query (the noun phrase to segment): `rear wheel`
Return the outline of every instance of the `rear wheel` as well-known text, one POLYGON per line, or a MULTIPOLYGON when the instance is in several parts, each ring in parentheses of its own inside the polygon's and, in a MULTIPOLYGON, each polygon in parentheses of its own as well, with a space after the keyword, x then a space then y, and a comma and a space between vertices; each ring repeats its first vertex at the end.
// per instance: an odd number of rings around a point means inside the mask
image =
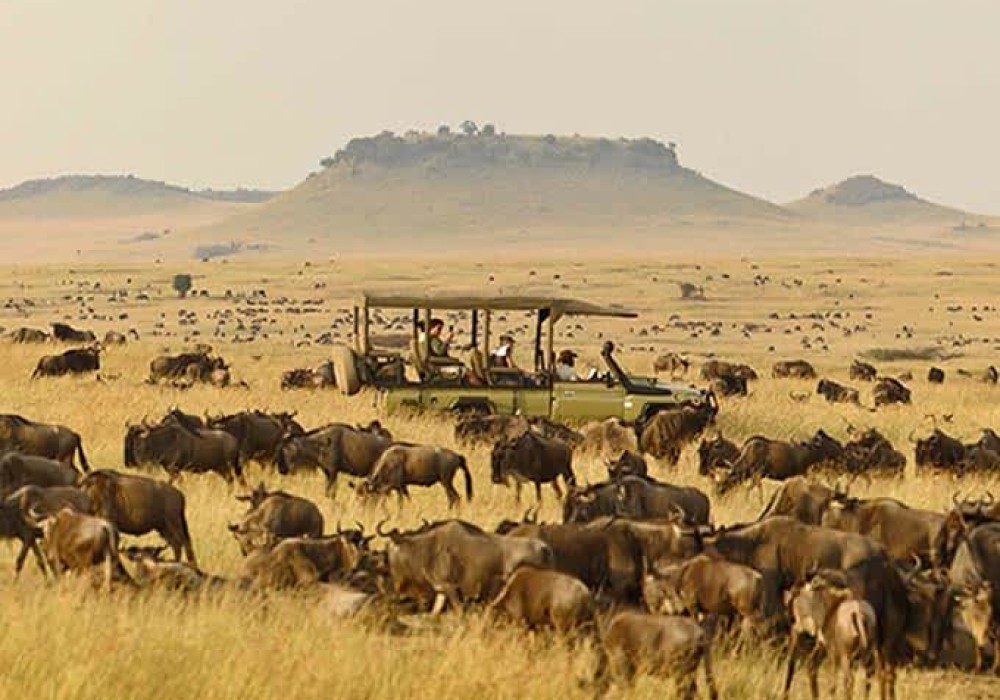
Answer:
POLYGON ((343 394, 351 396, 357 394, 362 386, 357 367, 357 356, 353 350, 345 346, 333 347, 331 358, 336 386, 343 394))

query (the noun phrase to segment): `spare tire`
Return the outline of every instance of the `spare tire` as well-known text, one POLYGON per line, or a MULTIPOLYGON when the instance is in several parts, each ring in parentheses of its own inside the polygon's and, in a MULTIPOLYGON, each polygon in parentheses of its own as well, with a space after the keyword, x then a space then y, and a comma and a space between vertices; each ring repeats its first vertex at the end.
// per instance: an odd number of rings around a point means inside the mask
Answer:
POLYGON ((357 367, 357 358, 355 352, 347 346, 337 346, 332 349, 331 359, 333 366, 334 379, 337 387, 342 394, 352 396, 358 393, 362 386, 357 367))

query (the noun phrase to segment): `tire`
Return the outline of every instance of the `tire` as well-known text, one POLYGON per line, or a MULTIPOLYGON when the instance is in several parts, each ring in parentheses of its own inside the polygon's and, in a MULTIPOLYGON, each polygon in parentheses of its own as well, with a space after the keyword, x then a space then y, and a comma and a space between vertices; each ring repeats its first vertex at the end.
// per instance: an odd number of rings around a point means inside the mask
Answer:
POLYGON ((341 393, 350 396, 357 394, 361 390, 362 384, 357 369, 356 354, 347 346, 339 346, 332 349, 331 359, 333 366, 335 383, 341 393))

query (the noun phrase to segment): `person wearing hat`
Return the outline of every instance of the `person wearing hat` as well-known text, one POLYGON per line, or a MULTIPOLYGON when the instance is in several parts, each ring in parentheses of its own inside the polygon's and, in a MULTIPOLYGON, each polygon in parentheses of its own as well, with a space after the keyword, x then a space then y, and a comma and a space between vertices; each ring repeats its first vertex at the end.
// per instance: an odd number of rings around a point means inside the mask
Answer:
POLYGON ((499 345, 492 353, 490 357, 491 367, 498 368, 516 368, 513 361, 514 339, 510 334, 502 334, 499 339, 499 345))
POLYGON ((560 381, 580 381, 580 377, 578 376, 574 367, 576 358, 578 357, 577 353, 566 348, 559 353, 555 367, 556 378, 560 381))

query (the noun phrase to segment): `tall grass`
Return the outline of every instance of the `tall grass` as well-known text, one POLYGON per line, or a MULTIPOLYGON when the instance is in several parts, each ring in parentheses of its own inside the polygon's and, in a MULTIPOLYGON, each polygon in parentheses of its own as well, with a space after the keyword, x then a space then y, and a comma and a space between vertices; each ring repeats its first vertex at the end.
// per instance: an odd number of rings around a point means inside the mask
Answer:
MULTIPOLYGON (((0 698, 268 698, 531 698, 568 700, 590 696, 579 683, 593 668, 592 650, 505 625, 487 625, 476 612, 420 624, 421 631, 399 637, 364 622, 329 619, 315 593, 274 594, 261 598, 233 592, 212 598, 190 599, 164 593, 99 595, 74 580, 47 582, 29 565, 18 581, 12 580, 14 546, 2 543, 0 551, 10 561, 9 576, 0 576, 0 698)), ((160 416, 173 404, 202 415, 252 408, 294 411, 306 427, 331 421, 362 422, 378 415, 373 393, 347 398, 334 392, 278 391, 281 370, 322 360, 323 347, 296 348, 292 339, 330 327, 332 309, 344 308, 364 277, 377 287, 410 268, 378 261, 358 270, 319 265, 305 279, 291 274, 295 267, 210 268, 216 277, 197 285, 241 290, 267 285, 271 295, 328 298, 325 317, 295 317, 274 313, 269 338, 247 343, 212 341, 250 388, 178 390, 144 384, 150 358, 166 347, 179 348, 189 330, 175 325, 177 308, 194 307, 202 318, 229 302, 176 301, 165 291, 170 275, 140 270, 86 271, 109 287, 129 277, 152 290, 153 302, 131 304, 128 322, 94 321, 95 328, 136 324, 145 340, 104 353, 103 383, 91 378, 28 380, 41 348, 0 345, 0 409, 79 430, 94 468, 122 468, 122 439, 127 422, 160 416), (163 337, 151 336, 161 311, 167 313, 163 337), (330 283, 322 292, 313 289, 316 279, 330 283)), ((911 264, 881 286, 857 281, 873 272, 856 261, 825 261, 805 266, 779 261, 762 264, 774 276, 804 276, 812 288, 754 290, 748 265, 731 261, 704 264, 714 276, 711 308, 683 309, 681 314, 712 314, 727 330, 720 336, 691 337, 688 329, 672 328, 657 336, 639 336, 640 329, 663 321, 675 304, 647 283, 657 264, 616 262, 580 265, 531 264, 538 278, 556 273, 576 288, 587 277, 591 299, 631 303, 645 312, 642 321, 586 322, 583 331, 566 324, 560 343, 575 346, 594 362, 603 335, 620 339, 625 364, 644 371, 655 351, 668 348, 748 360, 766 375, 770 360, 805 355, 827 376, 846 382, 849 362, 868 344, 891 345, 899 326, 910 323, 927 296, 934 263, 911 264), (829 341, 830 351, 802 350, 797 337, 778 332, 748 339, 727 329, 751 321, 783 328, 803 323, 786 317, 830 302, 813 282, 828 279, 830 267, 864 292, 849 302, 860 317, 866 306, 876 310, 867 332, 829 341), (781 322, 767 319, 772 310, 781 313, 781 322)), ((1000 389, 952 377, 941 387, 914 381, 914 404, 872 412, 858 407, 829 405, 814 396, 805 404, 791 400, 789 390, 811 390, 812 383, 765 378, 752 384, 750 398, 723 401, 717 427, 735 441, 757 434, 789 439, 807 437, 820 427, 840 438, 873 425, 908 454, 907 437, 939 424, 963 439, 974 439, 982 426, 1000 426, 1000 389)), ((310 473, 282 477, 251 464, 249 478, 311 498, 321 506, 329 529, 358 520, 370 528, 386 515, 402 528, 454 514, 491 528, 501 519, 522 513, 534 496, 516 508, 512 491, 489 484, 489 451, 456 446, 448 418, 426 415, 379 416, 400 439, 454 447, 467 453, 475 482, 475 500, 449 513, 441 488, 413 489, 414 497, 400 512, 394 498, 373 506, 360 502, 343 477, 334 500, 324 497, 322 477, 310 473)), ((233 490, 212 474, 182 478, 197 556, 206 571, 225 576, 238 576, 242 558, 226 527, 244 512, 233 490)), ((944 509, 954 493, 1000 492, 996 478, 918 475, 911 464, 904 480, 855 481, 851 489, 860 495, 890 495, 922 507, 944 509)), ((780 682, 779 658, 771 648, 752 649, 737 655, 720 644, 717 667, 722 697, 770 697, 780 682)), ((39 306, 25 318, 7 310, 6 325, 39 325, 73 313, 75 288, 61 283, 67 270, 20 271, 19 280, 39 306)), ((900 678, 900 698, 995 697, 1000 690, 993 679, 949 672, 907 670, 900 678)), ((738 489, 721 499, 713 498, 713 519, 718 524, 756 517, 772 484, 761 494, 738 489)), ((654 465, 656 477, 710 489, 709 482, 697 474, 694 450, 686 450, 678 466, 654 465)), ((933 280, 953 302, 977 299, 983 269, 968 279, 933 280)), ((657 699, 671 696, 664 684, 646 678, 622 696, 657 699)), ((527 285, 525 265, 496 263, 501 282, 527 285)), ((485 275, 484 268, 453 263, 455 286, 466 286, 485 275)), ((584 456, 574 464, 582 481, 603 479, 603 465, 584 456)), ((976 367, 990 361, 989 344, 965 349, 963 360, 976 367)), ((921 321, 914 344, 925 345, 946 326, 921 321)), ((558 521, 560 505, 546 488, 540 517, 558 521)), ((893 363, 882 371, 920 370, 920 364, 893 363)), ((965 318, 966 333, 977 326, 965 318)))

